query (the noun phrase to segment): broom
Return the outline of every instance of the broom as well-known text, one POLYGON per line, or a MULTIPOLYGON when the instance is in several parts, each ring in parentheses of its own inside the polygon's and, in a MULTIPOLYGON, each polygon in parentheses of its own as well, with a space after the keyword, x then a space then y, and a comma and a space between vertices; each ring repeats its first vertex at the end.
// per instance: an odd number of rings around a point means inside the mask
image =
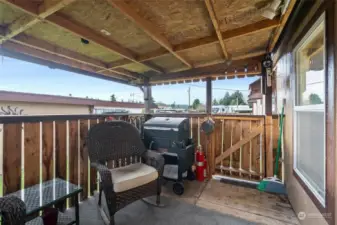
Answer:
POLYGON ((281 180, 277 178, 277 174, 279 169, 279 160, 281 152, 281 145, 283 129, 284 106, 284 104, 283 103, 282 110, 282 111, 280 119, 280 131, 278 139, 277 152, 275 163, 274 177, 265 178, 257 185, 257 189, 261 191, 279 194, 286 194, 286 189, 284 185, 281 180))

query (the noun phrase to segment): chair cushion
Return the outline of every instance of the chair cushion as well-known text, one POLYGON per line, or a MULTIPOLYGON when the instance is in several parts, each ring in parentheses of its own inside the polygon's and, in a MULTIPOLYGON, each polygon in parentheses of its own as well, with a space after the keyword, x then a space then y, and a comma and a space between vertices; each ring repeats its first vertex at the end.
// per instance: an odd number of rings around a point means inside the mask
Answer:
POLYGON ((114 192, 121 192, 129 190, 146 184, 158 178, 158 173, 156 169, 152 167, 145 164, 139 163, 135 163, 137 164, 133 164, 123 167, 115 168, 110 170, 112 176, 112 180, 114 189, 114 192))

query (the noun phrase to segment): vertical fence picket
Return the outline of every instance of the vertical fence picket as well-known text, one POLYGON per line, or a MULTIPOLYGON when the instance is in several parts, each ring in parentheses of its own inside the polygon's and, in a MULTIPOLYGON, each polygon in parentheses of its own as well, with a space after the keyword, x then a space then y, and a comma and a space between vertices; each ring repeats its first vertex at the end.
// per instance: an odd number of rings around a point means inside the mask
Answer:
MULTIPOLYGON (((231 142, 230 146, 234 145, 233 144, 234 134, 234 125, 232 120, 231 122, 231 140, 230 144, 231 142)), ((232 165, 233 158, 233 154, 230 154, 229 168, 231 169, 233 168, 232 165)), ((230 175, 232 175, 232 171, 230 169, 230 175)))
MULTIPOLYGON (((242 154, 243 148, 242 144, 240 147, 239 158, 239 171, 240 171, 239 175, 242 176, 243 174, 241 173, 242 169, 243 153, 242 154)), ((240 141, 242 140, 243 136, 242 121, 241 119, 240 121, 240 141)))
POLYGON ((17 123, 15 124, 4 124, 3 127, 3 194, 5 195, 10 193, 21 189, 21 183, 25 180, 21 180, 22 167, 22 163, 24 158, 22 152, 22 143, 23 127, 22 123, 17 123))
MULTIPOLYGON (((259 135, 259 151, 260 149, 259 154, 259 168, 260 174, 265 174, 266 171, 264 171, 264 166, 263 162, 266 163, 266 158, 264 157, 265 155, 264 156, 264 151, 263 151, 265 146, 264 143, 265 143, 264 140, 266 137, 265 130, 263 133, 259 135)), ((264 123, 264 126, 266 121, 265 122, 265 119, 263 123, 261 120, 259 124, 262 125, 264 123)), ((262 175, 259 177, 262 178, 262 175)))
MULTIPOLYGON (((252 140, 250 140, 249 145, 249 171, 250 173, 254 172, 252 170, 252 140)), ((252 128, 252 121, 249 121, 249 132, 251 132, 252 128)), ((249 177, 250 179, 252 178, 251 175, 251 173, 249 177)))
POLYGON ((88 186, 89 188, 88 179, 89 172, 88 167, 88 153, 86 143, 86 138, 88 133, 89 125, 88 120, 80 120, 80 133, 79 131, 80 139, 80 153, 79 157, 80 163, 79 161, 80 169, 80 185, 83 189, 83 191, 81 195, 81 200, 85 200, 88 196, 88 191, 89 193, 88 186))
POLYGON ((24 130, 24 163, 25 161, 24 168, 24 178, 25 176, 24 183, 25 187, 27 187, 40 183, 40 137, 41 139, 40 130, 40 122, 37 122, 33 123, 25 123, 24 130))
POLYGON ((49 180, 54 178, 54 166, 55 159, 53 151, 54 151, 54 122, 43 122, 42 125, 42 176, 42 181, 44 181, 49 180))
MULTIPOLYGON (((97 180, 98 182, 97 176, 97 172, 95 168, 91 167, 90 166, 89 164, 90 176, 90 195, 93 196, 95 190, 96 192, 97 188, 97 180)), ((96 123, 97 125, 97 121, 96 119, 92 119, 91 121, 90 119, 90 125, 91 127, 95 125, 96 123)))
POLYGON ((56 141, 55 145, 56 155, 56 177, 66 180, 67 178, 67 125, 66 121, 56 121, 55 127, 56 133, 56 141))
MULTIPOLYGON (((224 131, 225 125, 224 127, 225 123, 223 119, 221 121, 221 154, 223 154, 224 150, 224 131)), ((223 166, 223 161, 222 159, 220 167, 221 173, 224 173, 223 167, 224 165, 223 166)))
POLYGON ((4 128, 3 124, 0 124, 0 197, 4 196, 3 195, 3 161, 4 145, 4 128))
MULTIPOLYGON (((96 173, 96 178, 97 176, 96 181, 97 179, 97 185, 96 183, 97 189, 95 190, 99 191, 100 187, 100 176, 98 170, 96 173)), ((101 122, 99 121, 101 120, 97 119, 97 124, 101 122)), ((134 124, 135 126, 137 125, 135 124, 134 124)))
MULTIPOLYGON (((69 181, 74 184, 77 184, 78 180, 78 134, 78 120, 73 120, 68 122, 68 131, 69 129, 68 136, 69 140, 68 157, 69 170, 68 171, 69 176, 69 181)), ((71 207, 73 206, 73 202, 70 202, 69 205, 71 207)))

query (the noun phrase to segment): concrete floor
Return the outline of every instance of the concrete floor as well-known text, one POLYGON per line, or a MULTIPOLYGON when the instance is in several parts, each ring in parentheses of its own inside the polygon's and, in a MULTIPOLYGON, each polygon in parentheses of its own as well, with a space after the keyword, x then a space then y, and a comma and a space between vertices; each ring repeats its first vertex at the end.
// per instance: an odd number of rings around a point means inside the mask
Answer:
MULTIPOLYGON (((163 191, 163 201, 168 205, 163 208, 153 207, 141 201, 137 201, 118 212, 115 217, 116 225, 146 225, 150 224, 157 225, 217 225, 237 225, 260 224, 276 225, 293 224, 299 224, 296 216, 287 201, 281 200, 277 197, 251 189, 221 183, 217 181, 212 180, 207 183, 191 182, 185 182, 185 195, 179 196, 174 195, 171 189, 172 185, 169 183, 164 186, 163 191)), ((97 206, 97 201, 95 197, 91 197, 87 201, 80 203, 80 224, 86 225, 93 224, 102 225, 104 224, 97 206)), ((70 215, 73 214, 73 209, 69 209, 66 214, 70 215)))

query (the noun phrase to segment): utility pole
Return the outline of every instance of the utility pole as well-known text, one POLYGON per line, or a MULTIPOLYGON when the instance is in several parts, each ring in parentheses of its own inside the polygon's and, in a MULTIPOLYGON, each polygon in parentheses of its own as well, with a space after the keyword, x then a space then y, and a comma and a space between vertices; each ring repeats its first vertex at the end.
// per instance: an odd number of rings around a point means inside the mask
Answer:
POLYGON ((132 102, 134 102, 135 93, 131 93, 130 96, 131 98, 132 96, 132 102))
POLYGON ((190 108, 190 86, 187 91, 188 93, 188 111, 190 108))

